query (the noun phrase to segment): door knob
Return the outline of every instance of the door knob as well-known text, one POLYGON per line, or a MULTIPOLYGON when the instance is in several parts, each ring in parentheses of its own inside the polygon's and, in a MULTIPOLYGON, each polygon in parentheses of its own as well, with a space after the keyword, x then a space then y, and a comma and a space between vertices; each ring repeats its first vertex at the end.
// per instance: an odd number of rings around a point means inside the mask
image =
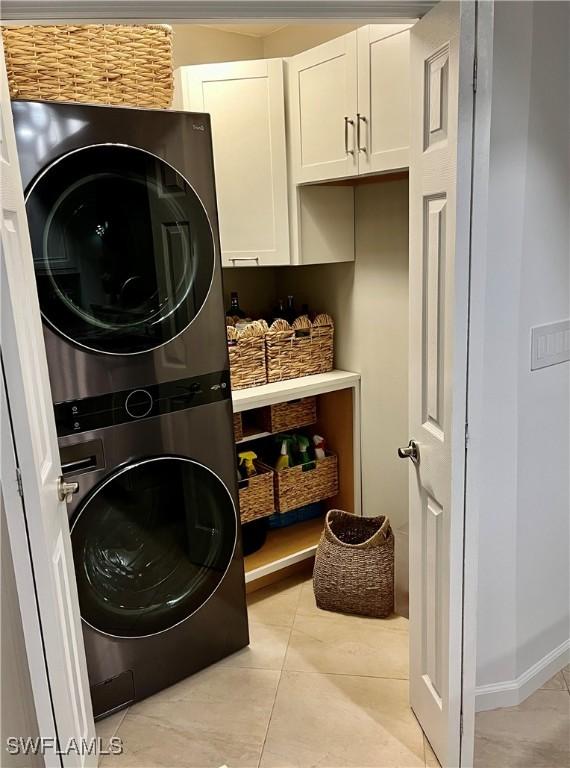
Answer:
POLYGON ((414 440, 410 440, 408 447, 402 448, 398 448, 398 456, 401 458, 407 458, 411 459, 414 464, 419 464, 420 460, 420 455, 419 444, 414 440))
POLYGON ((70 504, 72 499, 73 494, 77 492, 79 488, 79 482, 69 482, 64 480, 63 476, 59 476, 57 483, 58 497, 60 501, 64 501, 68 504, 70 504))

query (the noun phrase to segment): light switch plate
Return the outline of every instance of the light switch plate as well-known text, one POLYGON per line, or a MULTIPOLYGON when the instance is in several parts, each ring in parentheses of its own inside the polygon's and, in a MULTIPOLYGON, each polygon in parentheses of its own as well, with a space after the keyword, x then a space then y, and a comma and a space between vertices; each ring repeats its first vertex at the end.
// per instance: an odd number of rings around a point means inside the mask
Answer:
POLYGON ((534 327, 531 330, 531 370, 535 370, 565 362, 570 361, 570 319, 534 327))

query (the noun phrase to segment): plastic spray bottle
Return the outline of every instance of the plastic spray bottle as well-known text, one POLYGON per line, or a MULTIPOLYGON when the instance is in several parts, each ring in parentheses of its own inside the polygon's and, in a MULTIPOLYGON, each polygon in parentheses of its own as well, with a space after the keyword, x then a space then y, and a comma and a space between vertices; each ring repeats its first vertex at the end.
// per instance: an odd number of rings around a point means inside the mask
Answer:
POLYGON ((309 452, 309 447, 310 443, 308 438, 304 435, 296 435, 296 442, 297 448, 299 455, 299 464, 305 464, 310 461, 309 452))
POLYGON ((289 467, 290 465, 289 445, 288 445, 290 438, 283 438, 282 442, 279 456, 275 465, 275 470, 279 471, 289 467))
POLYGON ((257 455, 252 451, 246 451, 238 453, 239 461, 239 466, 246 478, 251 477, 257 474, 254 462, 257 458, 257 455))

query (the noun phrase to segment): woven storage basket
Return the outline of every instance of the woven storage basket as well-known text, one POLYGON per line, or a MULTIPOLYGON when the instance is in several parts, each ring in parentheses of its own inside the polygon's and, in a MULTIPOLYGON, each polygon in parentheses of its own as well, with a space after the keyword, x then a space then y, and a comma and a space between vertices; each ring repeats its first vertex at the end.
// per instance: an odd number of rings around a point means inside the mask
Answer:
POLYGON ((338 479, 338 460, 335 454, 327 454, 324 459, 317 460, 285 469, 273 473, 275 489, 275 504, 277 512, 284 513, 312 503, 330 498, 338 493, 339 486, 338 479))
POLYGON ((273 433, 283 432, 315 424, 317 419, 316 397, 308 397, 297 400, 270 405, 263 409, 263 424, 265 431, 273 433))
POLYGON ((259 462, 255 462, 256 469, 258 474, 247 479, 239 481, 239 494, 240 514, 241 522, 246 523, 261 518, 270 516, 274 511, 274 499, 273 470, 259 462))
POLYGON ((265 338, 268 327, 266 321, 255 321, 242 330, 237 330, 232 323, 231 318, 226 318, 228 349, 230 365, 231 386, 234 390, 261 385, 267 383, 267 377, 265 351, 265 338))
POLYGON ((386 617, 392 613, 394 601, 394 538, 388 518, 383 516, 371 518, 356 516, 340 510, 331 510, 327 513, 324 529, 317 549, 313 579, 314 590, 317 606, 326 610, 377 617, 386 617))
POLYGON ((234 437, 235 441, 240 441, 243 437, 243 426, 241 413, 233 413, 233 425, 234 437))
POLYGON ((332 318, 325 313, 317 316, 312 323, 307 316, 298 317, 291 326, 286 320, 279 319, 273 322, 266 335, 267 362, 268 381, 272 382, 330 371, 333 367, 333 346, 334 324, 332 318))
POLYGON ((2 28, 10 94, 13 99, 67 101, 161 108, 170 108, 173 90, 172 57, 172 30, 165 25, 143 25, 87 24, 50 26, 34 25, 2 28))

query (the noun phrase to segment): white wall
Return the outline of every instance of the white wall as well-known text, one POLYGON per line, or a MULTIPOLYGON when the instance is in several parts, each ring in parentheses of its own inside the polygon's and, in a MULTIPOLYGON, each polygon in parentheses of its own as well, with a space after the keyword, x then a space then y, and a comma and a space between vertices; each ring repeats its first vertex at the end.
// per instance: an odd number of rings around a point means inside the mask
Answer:
POLYGON ((294 55, 352 31, 361 25, 345 23, 314 23, 310 24, 289 24, 263 38, 263 58, 285 57, 294 55))
POLYGON ((477 685, 482 686, 514 681, 567 641, 570 634, 570 507, 569 484, 570 450, 570 363, 530 372, 530 327, 570 317, 570 174, 569 3, 495 3, 487 275, 482 442, 483 448, 481 471, 485 481, 480 491, 480 540, 477 653, 477 685))
POLYGON ((395 529, 408 522, 408 466, 397 458, 396 448, 408 442, 408 179, 387 180, 380 182, 363 184, 355 189, 356 231, 356 262, 314 266, 280 268, 277 284, 280 295, 294 294, 298 305, 306 301, 315 311, 329 311, 335 320, 335 366, 361 373, 362 409, 362 446, 363 510, 366 515, 388 514, 395 529))
POLYGON ((261 38, 212 28, 196 24, 172 24, 173 34, 173 68, 185 65, 264 58, 263 43, 261 38))

